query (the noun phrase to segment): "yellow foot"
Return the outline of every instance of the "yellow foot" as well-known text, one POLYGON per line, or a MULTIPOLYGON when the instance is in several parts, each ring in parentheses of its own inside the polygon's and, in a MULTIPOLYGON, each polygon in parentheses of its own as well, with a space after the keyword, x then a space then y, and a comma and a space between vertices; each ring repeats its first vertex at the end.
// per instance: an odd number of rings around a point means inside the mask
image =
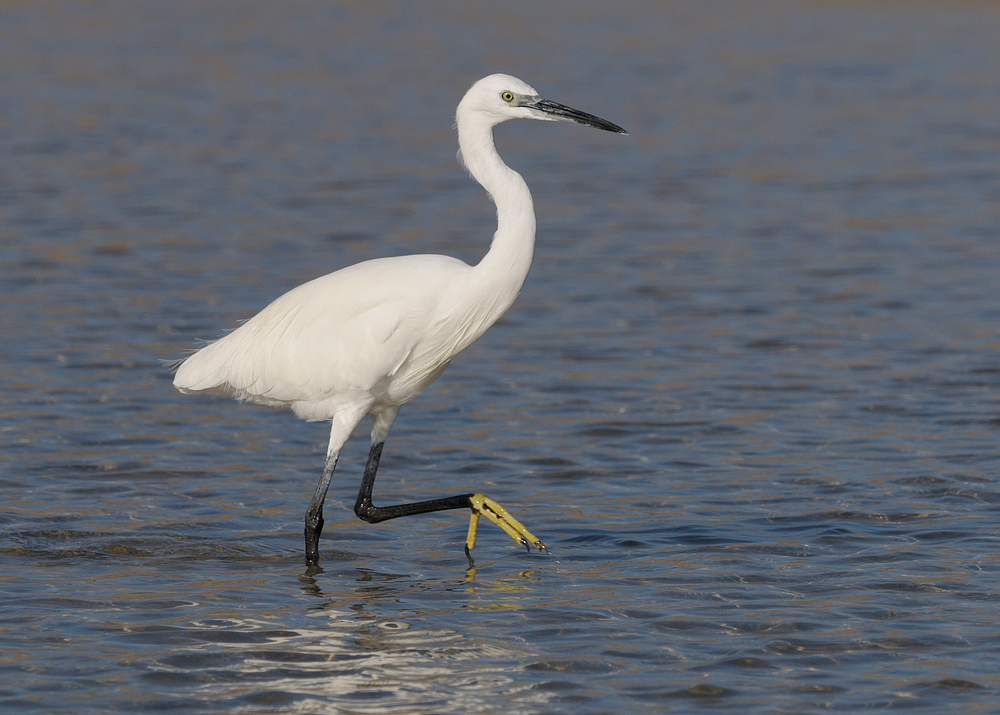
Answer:
POLYGON ((541 551, 549 552, 544 544, 511 515, 507 511, 503 506, 482 494, 477 493, 470 497, 472 511, 466 545, 467 556, 475 545, 477 538, 477 530, 480 516, 484 515, 490 520, 501 528, 520 544, 526 547, 529 552, 532 544, 541 551))

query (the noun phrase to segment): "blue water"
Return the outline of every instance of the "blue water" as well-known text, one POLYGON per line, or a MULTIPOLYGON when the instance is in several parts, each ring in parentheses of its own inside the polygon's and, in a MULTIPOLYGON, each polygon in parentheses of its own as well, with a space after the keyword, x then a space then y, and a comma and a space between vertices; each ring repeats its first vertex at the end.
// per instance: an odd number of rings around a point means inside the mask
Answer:
POLYGON ((1000 10, 991 4, 849 3, 510 3, 483 9, 460 2, 278 5, 123 2, 64 6, 8 4, 0 8, 0 706, 9 712, 504 713, 918 711, 995 712, 1000 696, 1000 307, 996 288, 1000 262, 1000 10), (485 523, 471 570, 462 552, 467 517, 453 512, 364 525, 351 512, 369 441, 362 429, 348 445, 328 496, 320 573, 305 573, 301 518, 321 469, 327 429, 272 410, 176 394, 165 363, 251 315, 293 285, 366 258, 427 251, 478 261, 494 228, 492 206, 454 161, 453 107, 473 80, 499 70, 522 77, 548 97, 621 123, 630 138, 555 123, 519 122, 498 128, 499 150, 533 187, 539 227, 536 261, 522 295, 507 316, 400 415, 386 448, 375 497, 382 504, 481 490, 503 503, 549 545, 552 554, 528 553, 485 523))

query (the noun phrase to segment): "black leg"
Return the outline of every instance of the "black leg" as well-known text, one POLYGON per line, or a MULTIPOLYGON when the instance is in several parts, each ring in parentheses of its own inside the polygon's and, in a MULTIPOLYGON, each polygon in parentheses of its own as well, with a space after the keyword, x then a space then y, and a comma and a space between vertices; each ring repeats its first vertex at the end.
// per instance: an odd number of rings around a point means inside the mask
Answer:
POLYGON ((375 507, 372 502, 372 492, 384 442, 380 442, 372 445, 355 507, 355 513, 361 519, 371 524, 395 518, 417 514, 445 510, 464 508, 474 509, 471 499, 474 495, 472 493, 413 503, 382 507, 375 507))
POLYGON ((316 564, 319 558, 318 549, 318 544, 324 523, 322 513, 324 501, 332 479, 339 455, 339 451, 329 454, 321 477, 306 512, 304 533, 305 541, 305 555, 307 564, 316 564))
MULTIPOLYGON (((470 552, 476 542, 477 529, 480 516, 485 516, 500 527, 520 544, 530 549, 531 544, 541 550, 547 550, 542 542, 534 536, 499 504, 480 493, 471 493, 413 503, 377 508, 372 502, 372 492, 384 442, 372 445, 354 511, 360 519, 370 523, 375 523, 399 517, 445 510, 468 508, 471 512, 469 529, 465 549, 471 567, 473 563, 470 552)), ((338 451, 328 453, 324 470, 305 515, 305 554, 308 568, 307 573, 319 572, 318 562, 319 556, 318 545, 324 522, 322 512, 325 499, 339 456, 338 451)))

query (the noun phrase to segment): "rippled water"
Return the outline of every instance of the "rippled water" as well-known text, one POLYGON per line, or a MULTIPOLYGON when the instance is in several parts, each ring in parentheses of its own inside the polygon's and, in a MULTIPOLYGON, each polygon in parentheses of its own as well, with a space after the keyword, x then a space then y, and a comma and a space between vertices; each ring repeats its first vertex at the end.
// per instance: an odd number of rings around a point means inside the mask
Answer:
POLYGON ((0 4, 0 709, 22 712, 582 713, 729 710, 794 713, 896 708, 930 712, 994 712, 1000 691, 1000 350, 997 276, 1000 269, 1000 11, 991 3, 508 3, 483 11, 465 3, 228 5, 224 3, 0 4), (550 545, 552 555, 526 554, 490 525, 482 527, 475 570, 465 570, 465 516, 449 512, 368 526, 351 513, 368 442, 363 431, 349 444, 329 495, 320 574, 304 575, 301 517, 322 465, 327 430, 275 411, 177 395, 164 363, 252 314, 289 287, 365 257, 435 251, 477 261, 492 234, 492 207, 454 161, 453 106, 474 79, 497 70, 519 75, 550 97, 619 122, 633 133, 627 139, 565 125, 519 122, 498 129, 499 148, 533 188, 540 222, 536 263, 518 304, 425 395, 404 410, 387 445, 376 493, 384 503, 482 489, 505 504, 550 545))

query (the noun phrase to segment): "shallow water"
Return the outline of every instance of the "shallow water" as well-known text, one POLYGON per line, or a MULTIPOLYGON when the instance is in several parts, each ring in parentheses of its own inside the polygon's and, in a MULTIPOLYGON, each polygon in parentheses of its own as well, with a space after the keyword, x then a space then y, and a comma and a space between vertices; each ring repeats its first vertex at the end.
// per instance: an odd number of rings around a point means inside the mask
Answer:
POLYGON ((0 708, 17 712, 601 713, 641 707, 646 711, 838 712, 892 708, 931 712, 994 712, 1000 691, 1000 449, 1000 307, 995 286, 1000 264, 1000 11, 990 3, 683 3, 508 3, 487 13, 461 3, 327 4, 303 2, 275 9, 193 3, 0 4, 0 708), (453 107, 471 81, 496 70, 519 75, 550 97, 625 125, 629 138, 559 124, 515 123, 498 128, 499 149, 533 188, 540 230, 535 263, 519 302, 429 390, 403 411, 387 445, 375 497, 386 503, 481 489, 505 504, 551 547, 550 556, 525 552, 484 524, 471 571, 462 552, 467 519, 453 512, 367 526, 351 513, 368 442, 361 430, 344 453, 328 501, 320 574, 304 575, 301 516, 321 469, 326 429, 275 411, 177 395, 165 364, 311 277, 372 256, 435 251, 477 261, 492 234, 492 207, 454 161, 453 107))

